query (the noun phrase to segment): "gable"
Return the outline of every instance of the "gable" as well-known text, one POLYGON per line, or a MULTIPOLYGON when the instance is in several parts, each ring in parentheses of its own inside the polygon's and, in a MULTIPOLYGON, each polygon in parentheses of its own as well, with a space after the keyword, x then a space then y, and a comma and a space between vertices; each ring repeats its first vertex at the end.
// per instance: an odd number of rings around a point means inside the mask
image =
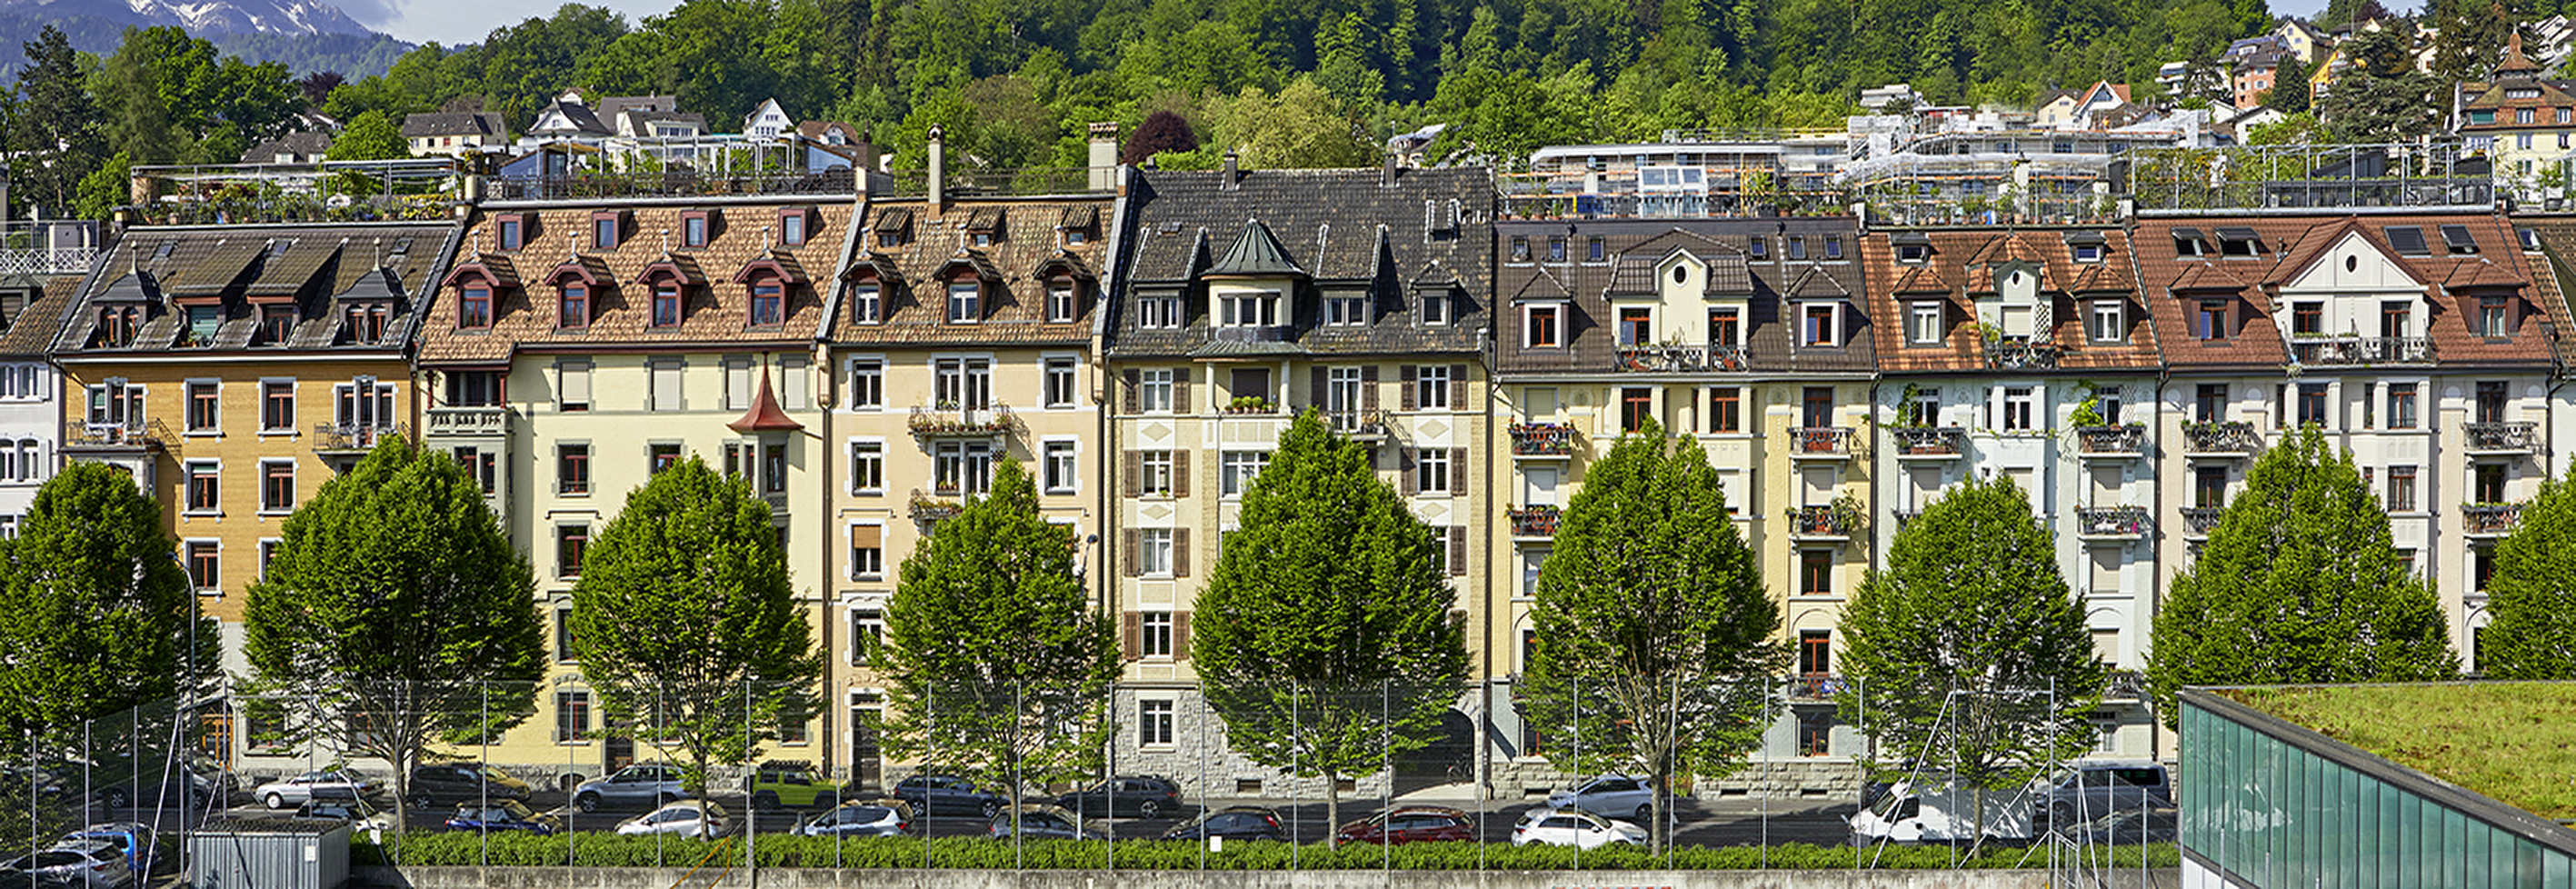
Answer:
POLYGON ((2348 229, 2338 237, 2329 248, 2319 253, 2285 282, 2281 289, 2283 293, 2357 291, 2394 292, 2423 292, 2426 286, 2406 267, 2360 231, 2348 229))

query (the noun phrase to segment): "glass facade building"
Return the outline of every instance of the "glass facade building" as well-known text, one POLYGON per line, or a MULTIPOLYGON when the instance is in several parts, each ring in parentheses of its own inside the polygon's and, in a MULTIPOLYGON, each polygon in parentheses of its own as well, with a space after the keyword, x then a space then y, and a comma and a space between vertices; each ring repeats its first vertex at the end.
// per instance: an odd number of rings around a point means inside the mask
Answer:
POLYGON ((2288 889, 2292 887, 2463 887, 2467 889, 2576 889, 2576 831, 2413 770, 2214 693, 2187 689, 2180 699, 2179 792, 2183 885, 2187 889, 2288 889))

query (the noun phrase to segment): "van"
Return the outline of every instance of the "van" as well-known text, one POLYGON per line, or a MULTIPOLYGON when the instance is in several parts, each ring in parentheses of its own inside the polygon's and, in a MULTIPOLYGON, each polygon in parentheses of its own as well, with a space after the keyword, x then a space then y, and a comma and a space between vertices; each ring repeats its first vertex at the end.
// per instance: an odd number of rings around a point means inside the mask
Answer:
POLYGON ((2132 812, 2153 808, 2168 808, 2174 805, 2169 775, 2162 766, 2151 762, 2124 762, 2103 761, 2078 763, 2060 772, 2046 783, 2043 799, 2048 825, 2071 828, 2113 812, 2132 812))
POLYGON ((1872 804, 1849 819, 1855 844, 1972 841, 1979 839, 2025 840, 2034 836, 2032 795, 2024 789, 1984 789, 1981 823, 1977 788, 1954 784, 1947 777, 1919 776, 1914 780, 1898 782, 1872 804))

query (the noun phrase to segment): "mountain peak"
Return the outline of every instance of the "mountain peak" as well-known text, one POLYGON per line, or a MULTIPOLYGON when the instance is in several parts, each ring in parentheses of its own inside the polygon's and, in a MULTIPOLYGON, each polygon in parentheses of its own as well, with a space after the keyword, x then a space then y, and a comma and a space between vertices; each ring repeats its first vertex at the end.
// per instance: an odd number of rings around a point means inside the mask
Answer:
POLYGON ((97 17, 119 25, 146 26, 179 26, 200 37, 253 33, 292 35, 315 34, 369 35, 370 31, 328 0, 0 0, 0 11, 18 12, 48 18, 71 16, 97 17))

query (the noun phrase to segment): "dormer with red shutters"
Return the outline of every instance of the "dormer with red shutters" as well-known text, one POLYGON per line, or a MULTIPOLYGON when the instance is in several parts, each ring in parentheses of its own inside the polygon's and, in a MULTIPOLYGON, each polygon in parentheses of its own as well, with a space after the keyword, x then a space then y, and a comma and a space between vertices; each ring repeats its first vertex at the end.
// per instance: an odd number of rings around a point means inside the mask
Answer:
POLYGON ((967 248, 958 251, 934 273, 934 279, 941 284, 945 295, 945 309, 941 316, 949 324, 977 324, 983 320, 1003 278, 983 251, 967 248))
POLYGON ((1082 317, 1097 294, 1098 287, 1096 275, 1080 257, 1068 251, 1059 250, 1037 264, 1031 276, 1045 288, 1045 303, 1042 316, 1045 323, 1054 324, 1072 323, 1082 317))
POLYGON ((745 324, 746 328, 774 328, 785 324, 794 290, 808 283, 807 277, 794 256, 771 249, 747 263, 734 278, 734 283, 743 286, 746 301, 745 324))
POLYGON ((884 323, 892 307, 894 295, 902 289, 904 278, 893 258, 870 249, 863 252, 850 263, 841 275, 847 288, 851 324, 872 325, 884 323))
POLYGON ((689 292, 705 287, 706 281, 692 257, 665 253, 661 258, 643 268, 633 283, 642 290, 649 312, 647 319, 648 326, 658 328, 678 326, 686 320, 689 292))

